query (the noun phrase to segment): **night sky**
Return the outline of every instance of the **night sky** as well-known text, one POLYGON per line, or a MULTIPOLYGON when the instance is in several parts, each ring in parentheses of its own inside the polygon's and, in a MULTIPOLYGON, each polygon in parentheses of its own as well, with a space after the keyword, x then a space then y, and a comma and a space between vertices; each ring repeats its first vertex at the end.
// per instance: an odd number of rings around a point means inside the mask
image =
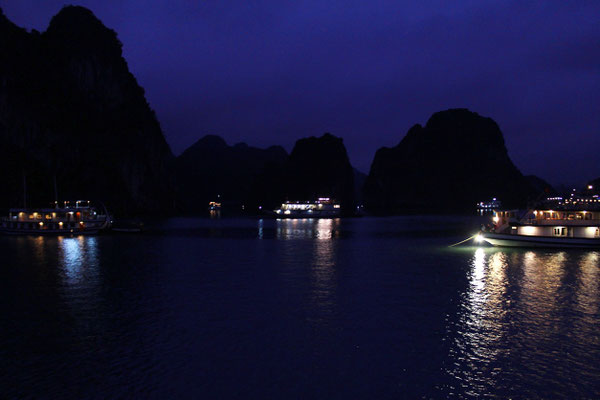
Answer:
MULTIPOLYGON (((207 133, 222 135, 230 144, 242 141, 261 147, 279 143, 289 151, 297 139, 327 131, 344 138, 353 166, 367 173, 377 147, 396 145, 414 123, 424 124, 433 112, 462 106, 495 119, 503 130, 510 156, 524 174, 535 174, 554 183, 576 184, 600 175, 600 1, 464 1, 460 2, 424 0, 409 2, 373 0, 367 1, 195 1, 92 0, 72 2, 89 8, 109 27, 116 30, 123 44, 125 57, 156 112, 175 155, 207 133)), ((0 4, 8 18, 23 28, 43 30, 66 1, 0 0, 0 4)))

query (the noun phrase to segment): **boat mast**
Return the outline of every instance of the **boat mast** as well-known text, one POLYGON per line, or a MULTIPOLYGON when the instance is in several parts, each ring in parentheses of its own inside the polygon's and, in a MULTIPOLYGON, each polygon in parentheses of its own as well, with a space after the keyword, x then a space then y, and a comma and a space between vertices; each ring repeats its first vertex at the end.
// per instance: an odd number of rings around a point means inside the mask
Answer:
POLYGON ((55 204, 55 208, 58 208, 58 198, 57 185, 56 174, 54 174, 54 186, 55 204))
POLYGON ((26 208, 26 198, 27 194, 26 183, 26 175, 24 169, 23 171, 23 208, 26 208))

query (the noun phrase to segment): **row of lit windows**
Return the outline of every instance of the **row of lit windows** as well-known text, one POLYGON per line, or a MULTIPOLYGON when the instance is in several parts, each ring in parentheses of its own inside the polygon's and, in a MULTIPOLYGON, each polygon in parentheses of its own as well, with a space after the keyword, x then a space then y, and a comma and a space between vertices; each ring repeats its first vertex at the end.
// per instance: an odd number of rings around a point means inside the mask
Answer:
POLYGON ((564 212, 560 212, 562 213, 549 211, 548 212, 534 211, 534 215, 543 219, 551 219, 574 220, 590 220, 594 219, 594 213, 590 212, 570 213, 564 212))

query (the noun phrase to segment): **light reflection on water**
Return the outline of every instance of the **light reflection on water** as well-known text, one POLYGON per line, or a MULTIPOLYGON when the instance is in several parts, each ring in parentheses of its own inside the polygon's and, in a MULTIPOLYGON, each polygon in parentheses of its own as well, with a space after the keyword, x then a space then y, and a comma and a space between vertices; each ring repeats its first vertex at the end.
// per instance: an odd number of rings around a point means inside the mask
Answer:
POLYGON ((248 397, 265 398, 326 397, 369 398, 445 398, 450 397, 551 398, 570 393, 572 398, 600 398, 597 361, 600 350, 600 252, 502 249, 439 249, 451 240, 441 235, 406 238, 393 232, 411 229, 400 220, 364 219, 349 220, 244 220, 239 223, 228 220, 184 220, 157 233, 129 236, 4 238, 0 242, 7 257, 0 282, 5 329, 0 331, 0 345, 19 367, 7 363, 0 385, 13 390, 6 397, 23 397, 13 383, 15 376, 42 398, 67 388, 87 386, 105 397, 170 397, 201 394, 211 398, 243 397, 241 391, 250 388, 248 397))
POLYGON ((285 240, 290 239, 330 239, 339 237, 339 231, 340 219, 278 219, 276 222, 276 238, 285 240))
MULTIPOLYGON (((532 386, 520 376, 511 376, 517 371, 531 369, 531 373, 543 376, 544 370, 540 369, 538 358, 548 356, 538 349, 546 346, 552 349, 552 344, 574 339, 582 344, 568 355, 577 359, 577 351, 582 358, 594 343, 595 333, 589 331, 597 317, 599 300, 598 279, 600 275, 599 264, 600 259, 597 252, 583 252, 574 254, 561 251, 556 252, 486 249, 479 248, 474 251, 470 263, 468 288, 461 297, 457 322, 447 327, 447 337, 455 344, 449 348, 450 360, 447 372, 455 378, 460 392, 472 395, 494 392, 499 393, 514 391, 515 387, 504 387, 507 381, 521 385, 525 391, 532 386), (574 296, 576 301, 565 298, 565 290, 574 274, 577 280, 574 296)), ((556 357, 560 348, 550 351, 556 357)))
POLYGON ((588 319, 599 311, 599 303, 598 301, 599 297, 600 271, 598 267, 599 263, 599 256, 598 252, 590 252, 582 256, 579 262, 580 268, 580 272, 578 278, 577 303, 576 303, 579 310, 582 314, 582 318, 588 319))
POLYGON ((320 323, 329 323, 336 308, 336 240, 339 236, 340 219, 278 219, 276 223, 276 237, 281 240, 288 241, 290 245, 285 247, 287 260, 293 263, 303 262, 302 268, 308 268, 310 283, 309 300, 312 308, 318 312, 314 319, 320 323), (302 241, 308 239, 312 239, 303 243, 310 247, 312 258, 304 259, 306 249, 297 245, 296 241, 302 241))
POLYGON ((335 231, 334 227, 339 223, 339 220, 325 219, 319 219, 316 225, 316 238, 319 239, 314 241, 313 260, 311 269, 312 287, 311 299, 314 305, 329 316, 335 311, 335 306, 336 302, 335 295, 336 291, 335 266, 335 243, 332 239, 334 235, 335 231))
POLYGON ((502 253, 496 253, 488 256, 483 249, 479 248, 475 252, 471 261, 468 290, 462 298, 461 313, 456 329, 454 343, 450 350, 451 357, 454 361, 450 374, 459 379, 466 393, 472 395, 485 392, 485 385, 495 386, 497 373, 491 365, 497 360, 501 347, 500 343, 506 335, 502 320, 506 311, 502 305, 506 284, 505 274, 506 264, 506 255, 502 253), (477 378, 483 368, 491 371, 486 377, 485 382, 477 378))
POLYGON ((65 286, 70 287, 83 285, 91 283, 98 273, 98 251, 97 238, 92 236, 86 237, 82 236, 76 237, 58 237, 58 244, 60 260, 60 266, 63 272, 65 286))

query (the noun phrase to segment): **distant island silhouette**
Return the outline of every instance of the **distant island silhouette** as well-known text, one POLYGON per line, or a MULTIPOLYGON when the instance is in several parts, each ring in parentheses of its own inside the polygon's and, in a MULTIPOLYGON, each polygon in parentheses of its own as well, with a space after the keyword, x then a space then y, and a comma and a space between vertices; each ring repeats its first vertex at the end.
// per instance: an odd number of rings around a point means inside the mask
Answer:
POLYGON ((448 212, 472 210, 477 201, 498 197, 508 206, 521 206, 553 188, 539 177, 525 177, 510 159, 497 122, 466 109, 451 109, 433 114, 424 126, 414 125, 396 147, 378 149, 367 177, 353 169, 341 138, 328 134, 298 140, 290 155, 280 146, 259 149, 242 143, 230 147, 220 136, 206 135, 177 157, 172 154, 155 115, 145 98, 144 91, 129 70, 116 34, 84 7, 66 6, 56 15, 45 32, 27 31, 14 25, 0 10, 1 59, 0 68, 0 165, 3 183, 0 187, 0 208, 23 204, 23 184, 27 182, 29 203, 45 205, 54 200, 54 181, 61 198, 82 198, 101 199, 116 214, 163 214, 204 212, 209 201, 220 199, 224 204, 251 212, 263 207, 272 208, 286 200, 310 200, 320 196, 332 196, 340 201, 346 213, 351 213, 361 203, 372 213, 387 214, 420 211, 448 212))

